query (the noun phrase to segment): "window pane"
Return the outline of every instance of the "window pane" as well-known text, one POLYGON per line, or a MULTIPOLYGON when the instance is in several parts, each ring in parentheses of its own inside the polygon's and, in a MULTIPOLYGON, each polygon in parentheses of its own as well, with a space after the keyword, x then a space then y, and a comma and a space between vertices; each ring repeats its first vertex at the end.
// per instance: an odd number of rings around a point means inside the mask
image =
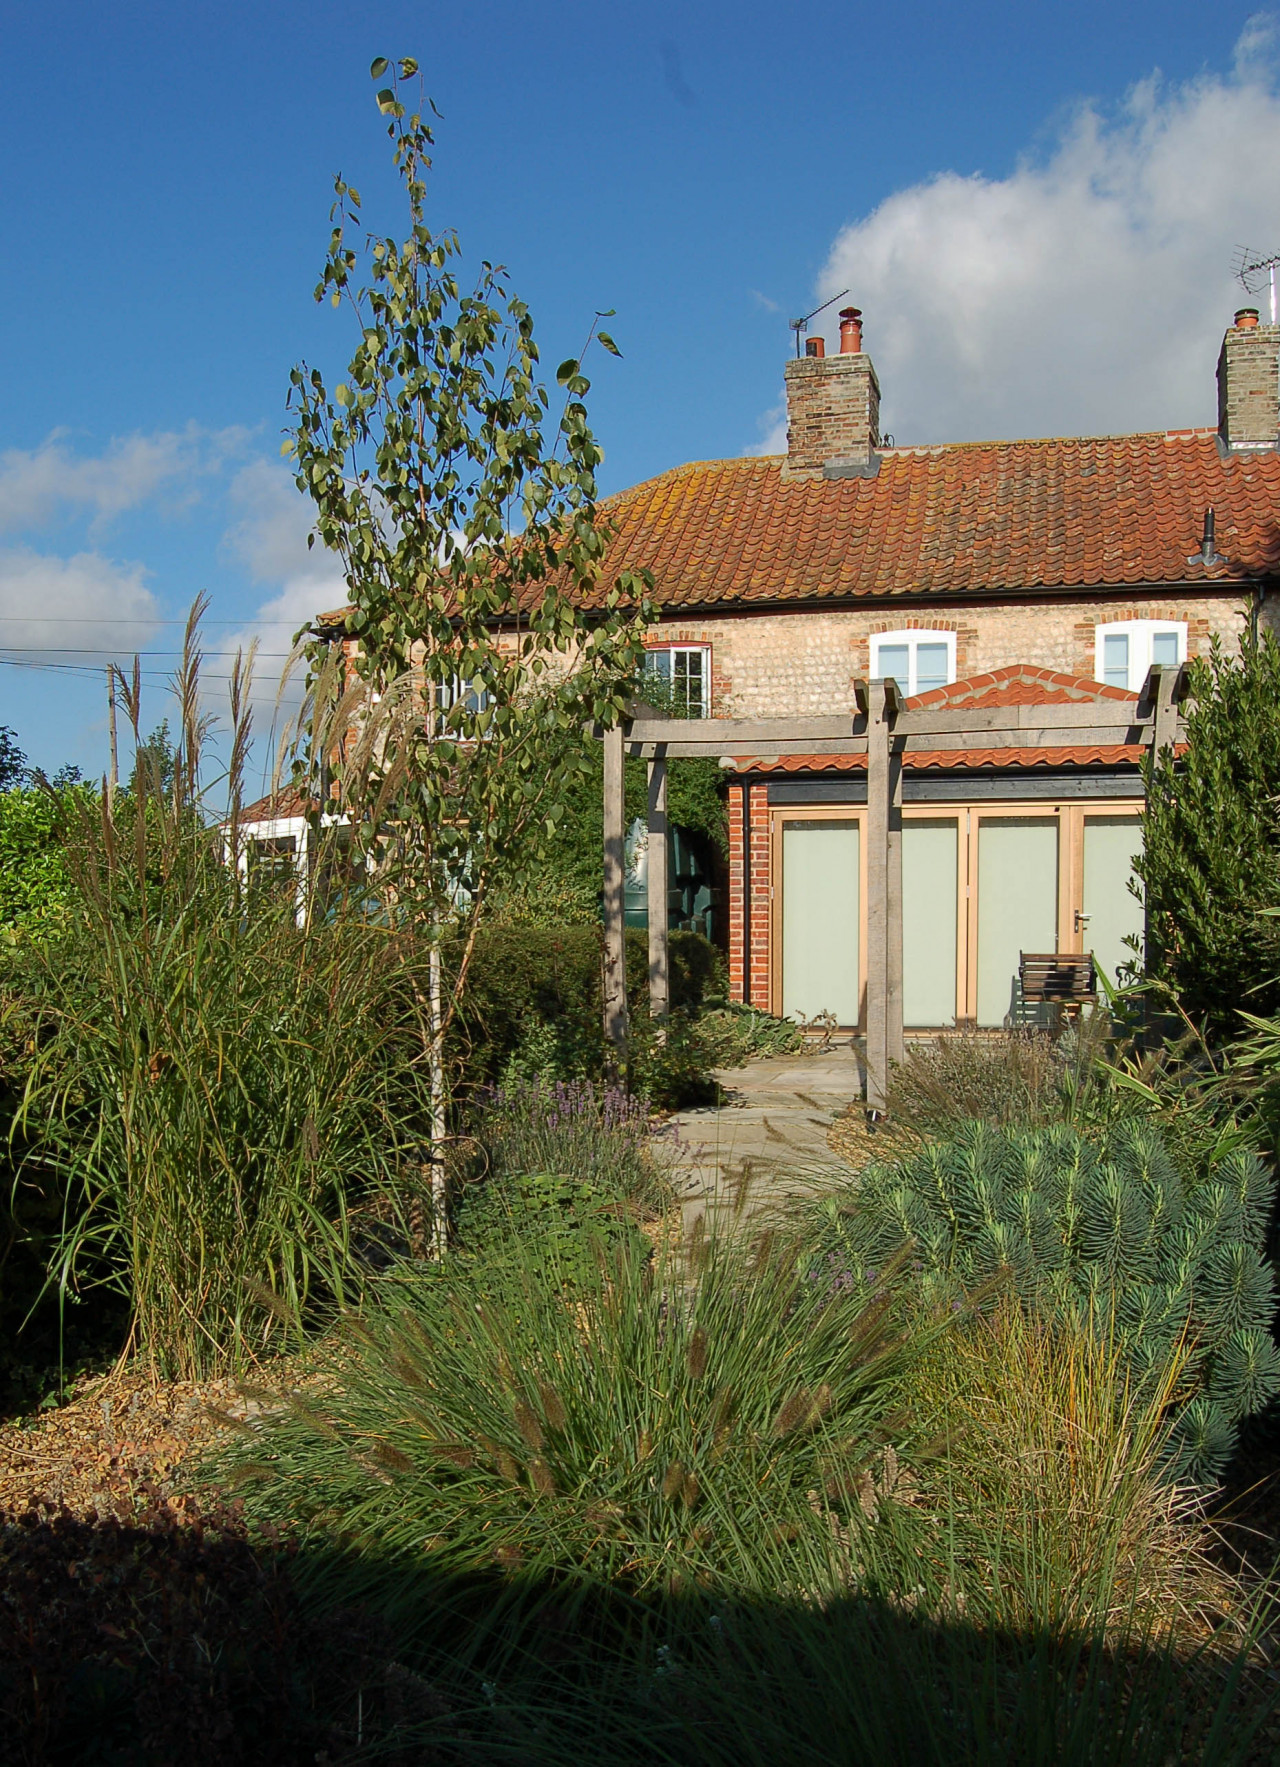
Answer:
POLYGON ((674 681, 677 699, 692 713, 700 713, 703 709, 703 653, 699 650, 678 650, 673 653, 674 681))
POLYGON ((944 643, 921 643, 917 648, 917 673, 916 692, 923 693, 948 684, 948 646, 944 643))
POLYGON ((920 821, 907 820, 902 827, 903 1003, 904 1023, 910 1027, 947 1027, 955 1023, 957 976, 957 824, 954 820, 920 821))
POLYGON ((1106 684, 1128 689, 1129 685, 1129 636, 1123 633, 1105 635, 1103 641, 1103 678, 1106 684))
POLYGON ((882 678, 893 677, 905 693, 908 685, 909 669, 909 647, 905 644, 885 644, 877 647, 874 671, 876 676, 882 678))
POLYGON ((996 820, 984 816, 978 831, 978 1021, 981 1026, 1000 1026, 1010 1014, 1015 1003, 1020 953, 1046 954, 1057 950, 1058 826, 1052 818, 1012 818, 996 820))
POLYGON ((840 1026, 854 1027, 860 1018, 860 979, 859 828, 856 822, 784 822, 782 841, 782 979, 784 1016, 812 1018, 823 1012, 830 1012, 840 1026))
POLYGON ((671 651, 662 649, 651 649, 645 652, 645 669, 664 681, 669 682, 671 678, 671 651))
POLYGON ((1152 640, 1152 660, 1154 664, 1165 666, 1176 666, 1179 662, 1180 634, 1175 631, 1154 633, 1152 640))

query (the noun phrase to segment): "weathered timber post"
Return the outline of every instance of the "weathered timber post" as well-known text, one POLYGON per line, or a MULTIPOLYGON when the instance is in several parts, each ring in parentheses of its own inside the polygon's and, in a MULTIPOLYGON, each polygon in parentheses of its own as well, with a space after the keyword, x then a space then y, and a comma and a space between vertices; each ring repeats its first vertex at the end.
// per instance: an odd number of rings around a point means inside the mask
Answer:
MULTIPOLYGON (((1139 712, 1150 706, 1151 716, 1148 741, 1149 759, 1153 767, 1159 762, 1162 752, 1175 744, 1178 732, 1178 704, 1185 682, 1184 666, 1177 668, 1152 665, 1139 696, 1139 712)), ((1149 914, 1144 899, 1144 923, 1143 952, 1144 960, 1152 944, 1149 914)), ((1148 1005, 1150 997, 1144 997, 1148 1005)))
POLYGON ((1152 718, 1150 744, 1152 761, 1156 760, 1163 749, 1171 746, 1176 742, 1178 723, 1178 694, 1182 670, 1154 665, 1148 683, 1152 705, 1152 718))
POLYGON ((667 763, 664 745, 656 745, 653 759, 648 764, 647 841, 647 892, 650 1012, 653 1019, 662 1020, 668 1016, 670 1006, 668 840, 667 807, 667 763))
POLYGON ((867 1000, 866 1018, 867 1106, 876 1109, 884 1108, 891 1064, 902 1059, 902 993, 901 757, 892 743, 892 726, 900 705, 896 682, 872 680, 868 689, 867 943, 866 972, 867 1000))
POLYGON ((616 1074, 625 1074, 628 1031, 626 990, 624 873, 625 869, 624 734, 620 723, 604 732, 604 827, 603 846, 604 874, 603 903, 604 927, 603 1030, 616 1074))

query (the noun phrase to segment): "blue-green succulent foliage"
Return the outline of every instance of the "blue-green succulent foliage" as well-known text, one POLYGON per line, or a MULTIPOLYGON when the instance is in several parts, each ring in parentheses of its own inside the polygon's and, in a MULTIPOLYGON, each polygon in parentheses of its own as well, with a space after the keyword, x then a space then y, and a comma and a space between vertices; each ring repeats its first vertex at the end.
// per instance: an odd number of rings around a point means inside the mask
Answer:
POLYGON ((1094 1141, 1066 1126, 1024 1131, 977 1123, 897 1164, 872 1164, 850 1197, 824 1204, 826 1252, 835 1240, 853 1267, 876 1266, 907 1241, 914 1241, 925 1293, 936 1302, 1005 1275, 1025 1297, 1053 1311, 1085 1310, 1123 1345, 1135 1376, 1162 1367, 1179 1341, 1191 1351, 1171 1441, 1171 1464, 1178 1475, 1203 1480, 1215 1478, 1232 1450, 1241 1420, 1265 1407, 1280 1390, 1280 1358, 1270 1332, 1275 1305, 1273 1274, 1261 1256, 1274 1181, 1256 1156, 1241 1150, 1224 1153, 1201 1182, 1186 1183, 1153 1124, 1130 1118, 1094 1141))

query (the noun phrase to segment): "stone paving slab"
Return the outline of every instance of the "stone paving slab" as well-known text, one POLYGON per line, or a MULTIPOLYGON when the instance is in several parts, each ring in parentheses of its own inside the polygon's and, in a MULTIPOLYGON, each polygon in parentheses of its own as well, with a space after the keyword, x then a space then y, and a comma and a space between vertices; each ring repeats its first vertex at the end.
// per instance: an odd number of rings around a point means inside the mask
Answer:
POLYGON ((847 1176, 850 1169, 828 1145, 827 1135, 835 1119, 863 1094, 864 1072, 857 1044, 851 1039, 809 1053, 754 1061, 742 1068, 715 1072, 726 1098, 724 1104, 677 1113, 659 1133, 674 1155, 674 1178, 682 1201, 683 1226, 688 1234, 701 1216, 710 1230, 743 1220, 820 1188, 833 1177, 847 1176))

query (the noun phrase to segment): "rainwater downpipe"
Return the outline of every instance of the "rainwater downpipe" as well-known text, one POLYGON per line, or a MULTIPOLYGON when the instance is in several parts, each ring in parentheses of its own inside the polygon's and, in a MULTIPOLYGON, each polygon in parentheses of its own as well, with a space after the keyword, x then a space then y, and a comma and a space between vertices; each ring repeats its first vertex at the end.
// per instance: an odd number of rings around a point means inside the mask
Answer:
POLYGON ((751 912, 752 908, 751 879, 751 830, 750 821, 751 805, 749 780, 744 779, 741 786, 742 798, 743 923, 743 1004, 749 1007, 752 1003, 751 982, 751 912))

